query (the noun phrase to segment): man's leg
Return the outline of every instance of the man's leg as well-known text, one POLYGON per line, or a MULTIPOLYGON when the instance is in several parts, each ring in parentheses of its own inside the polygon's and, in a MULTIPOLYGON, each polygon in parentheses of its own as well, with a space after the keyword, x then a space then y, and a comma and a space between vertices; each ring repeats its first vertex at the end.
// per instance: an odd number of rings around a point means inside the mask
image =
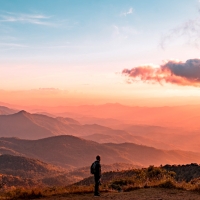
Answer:
POLYGON ((97 177, 95 177, 95 186, 94 190, 95 188, 94 195, 99 195, 99 178, 97 177))

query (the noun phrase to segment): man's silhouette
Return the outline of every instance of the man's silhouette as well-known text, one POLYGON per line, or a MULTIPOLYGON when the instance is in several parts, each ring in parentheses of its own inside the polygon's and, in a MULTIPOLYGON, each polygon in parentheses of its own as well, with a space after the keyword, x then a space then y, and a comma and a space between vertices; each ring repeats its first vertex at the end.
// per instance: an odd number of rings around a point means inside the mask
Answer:
POLYGON ((100 196, 99 190, 99 186, 101 183, 101 168, 100 161, 100 157, 98 154, 96 157, 95 166, 95 170, 94 177, 95 183, 94 192, 94 196, 100 196))

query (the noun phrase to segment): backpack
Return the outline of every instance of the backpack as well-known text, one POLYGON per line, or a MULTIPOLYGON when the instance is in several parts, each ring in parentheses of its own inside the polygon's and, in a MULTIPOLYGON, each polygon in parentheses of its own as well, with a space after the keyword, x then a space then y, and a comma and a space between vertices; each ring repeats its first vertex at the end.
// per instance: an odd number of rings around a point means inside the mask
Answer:
POLYGON ((96 162, 93 162, 90 168, 90 172, 91 174, 95 174, 96 172, 96 162))

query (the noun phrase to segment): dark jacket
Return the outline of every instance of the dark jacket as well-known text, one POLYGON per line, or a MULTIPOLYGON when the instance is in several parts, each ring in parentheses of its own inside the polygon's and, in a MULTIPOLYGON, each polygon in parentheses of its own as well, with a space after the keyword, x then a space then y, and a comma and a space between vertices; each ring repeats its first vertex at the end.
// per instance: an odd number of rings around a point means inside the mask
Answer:
POLYGON ((95 172, 94 176, 99 179, 101 178, 101 166, 100 162, 96 160, 95 163, 96 164, 95 167, 95 172))

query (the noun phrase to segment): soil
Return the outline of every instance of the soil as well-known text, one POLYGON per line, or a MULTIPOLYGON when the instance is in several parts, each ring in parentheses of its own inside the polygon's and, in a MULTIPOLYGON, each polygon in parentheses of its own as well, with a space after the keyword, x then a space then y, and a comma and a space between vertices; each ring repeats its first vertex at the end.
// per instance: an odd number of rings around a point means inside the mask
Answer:
POLYGON ((94 199, 105 200, 200 200, 200 194, 199 192, 189 191, 174 189, 167 189, 153 188, 149 188, 147 189, 140 189, 129 192, 115 192, 101 193, 101 197, 94 197, 93 194, 82 194, 76 195, 78 194, 68 195, 64 195, 56 196, 45 198, 40 198, 40 200, 90 200, 94 199))

